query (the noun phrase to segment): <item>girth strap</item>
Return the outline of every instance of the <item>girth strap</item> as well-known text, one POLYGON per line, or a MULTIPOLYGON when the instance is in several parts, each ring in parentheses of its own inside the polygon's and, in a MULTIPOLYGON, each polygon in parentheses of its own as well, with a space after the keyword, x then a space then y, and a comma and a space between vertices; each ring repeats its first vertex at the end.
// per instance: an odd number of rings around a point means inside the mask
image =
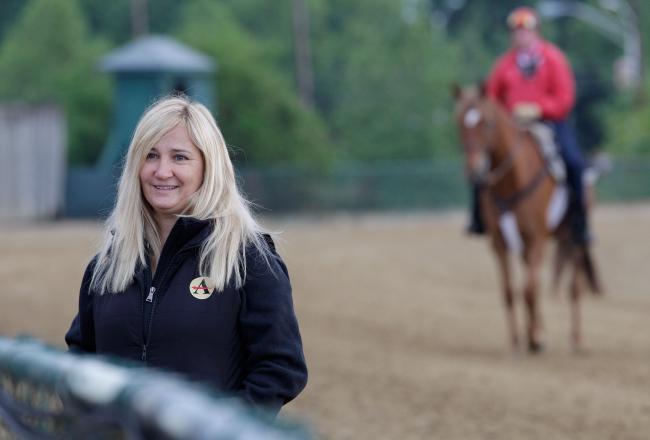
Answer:
POLYGON ((548 172, 547 167, 543 164, 537 173, 526 186, 511 196, 504 198, 498 196, 492 191, 489 192, 501 213, 511 210, 519 203, 535 191, 540 184, 542 183, 548 172))

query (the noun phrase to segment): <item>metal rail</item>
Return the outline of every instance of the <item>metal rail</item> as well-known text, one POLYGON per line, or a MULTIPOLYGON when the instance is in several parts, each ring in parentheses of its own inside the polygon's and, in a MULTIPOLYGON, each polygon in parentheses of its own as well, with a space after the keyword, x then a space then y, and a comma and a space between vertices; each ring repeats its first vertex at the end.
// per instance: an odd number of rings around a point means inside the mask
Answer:
POLYGON ((309 431, 301 425, 278 420, 260 410, 251 409, 235 399, 222 397, 200 389, 199 385, 187 382, 174 375, 139 366, 118 365, 96 356, 78 355, 60 351, 31 339, 12 339, 0 337, 0 438, 3 428, 19 438, 37 439, 46 438, 84 438, 90 435, 120 433, 122 438, 137 439, 150 437, 182 440, 233 439, 249 440, 264 439, 312 439, 309 431))

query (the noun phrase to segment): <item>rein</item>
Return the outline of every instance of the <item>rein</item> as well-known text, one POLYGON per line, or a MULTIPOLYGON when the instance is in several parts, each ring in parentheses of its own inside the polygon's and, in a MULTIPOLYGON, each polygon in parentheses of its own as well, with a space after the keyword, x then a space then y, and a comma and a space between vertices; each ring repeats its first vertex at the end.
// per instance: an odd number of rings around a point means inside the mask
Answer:
POLYGON ((492 190, 490 193, 495 203, 501 212, 509 211, 519 203, 535 191, 540 184, 542 183, 548 172, 546 167, 542 165, 534 177, 520 190, 511 196, 504 198, 497 196, 492 190))
MULTIPOLYGON (((486 187, 491 195, 493 200, 501 212, 510 210, 523 200, 533 193, 542 182, 548 173, 548 169, 543 162, 535 175, 522 189, 507 197, 500 197, 496 195, 492 189, 500 181, 513 169, 515 157, 523 147, 522 134, 518 127, 515 127, 517 133, 515 146, 509 150, 506 158, 499 163, 495 169, 488 172, 481 187, 486 187)), ((494 121, 490 121, 487 128, 494 130, 495 125, 494 121)), ((492 149, 488 146, 487 151, 492 149)))
MULTIPOLYGON (((509 151, 506 157, 495 169, 488 172, 485 178, 485 185, 490 187, 496 185, 500 180, 504 178, 507 173, 513 168, 514 164, 514 160, 516 155, 521 149, 523 145, 523 142, 516 142, 515 147, 509 151)), ((517 140, 520 141, 521 137, 519 131, 517 131, 517 140)))

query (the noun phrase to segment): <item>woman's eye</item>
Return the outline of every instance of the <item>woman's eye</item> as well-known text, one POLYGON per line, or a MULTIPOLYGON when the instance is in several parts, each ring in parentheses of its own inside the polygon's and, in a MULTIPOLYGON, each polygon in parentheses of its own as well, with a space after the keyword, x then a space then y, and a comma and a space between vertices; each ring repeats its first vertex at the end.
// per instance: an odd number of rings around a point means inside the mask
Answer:
POLYGON ((146 157, 147 160, 154 159, 158 157, 159 156, 155 153, 151 152, 149 152, 146 157))
POLYGON ((180 154, 176 154, 174 157, 174 158, 176 161, 180 161, 187 160, 187 157, 184 155, 180 154))

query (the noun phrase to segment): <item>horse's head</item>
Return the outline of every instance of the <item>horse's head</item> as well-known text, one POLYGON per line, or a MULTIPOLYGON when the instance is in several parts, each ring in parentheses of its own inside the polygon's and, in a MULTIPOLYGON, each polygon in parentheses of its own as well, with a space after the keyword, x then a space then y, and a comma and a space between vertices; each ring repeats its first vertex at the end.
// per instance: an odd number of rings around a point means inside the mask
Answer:
POLYGON ((455 118, 464 153, 466 173, 469 179, 476 184, 482 182, 488 174, 490 167, 490 153, 495 144, 496 128, 495 104, 486 97, 483 87, 472 86, 464 88, 454 84, 452 92, 456 102, 455 113, 455 118))

